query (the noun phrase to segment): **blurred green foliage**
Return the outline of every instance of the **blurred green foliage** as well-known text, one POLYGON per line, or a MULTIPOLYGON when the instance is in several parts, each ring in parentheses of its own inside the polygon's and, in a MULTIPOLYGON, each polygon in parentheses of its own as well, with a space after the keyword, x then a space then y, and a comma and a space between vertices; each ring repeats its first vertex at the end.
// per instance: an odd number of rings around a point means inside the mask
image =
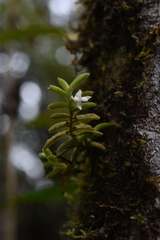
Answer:
MULTIPOLYGON (((4 211, 7 209, 15 207, 20 205, 24 206, 22 205, 24 204, 41 203, 51 201, 64 201, 66 200, 62 193, 60 183, 59 185, 58 183, 53 186, 42 189, 35 191, 33 191, 33 190, 27 193, 19 195, 16 197, 12 199, 4 205, 0 205, 0 211, 4 211)), ((74 188, 72 184, 70 182, 67 187, 67 194, 73 194, 74 188)))
POLYGON ((61 28, 51 26, 46 24, 47 25, 42 24, 44 25, 31 25, 23 29, 19 29, 3 30, 0 31, 0 42, 4 43, 7 41, 15 40, 20 41, 29 39, 34 38, 40 35, 44 35, 51 34, 51 33, 55 34, 60 37, 63 37, 64 32, 63 31, 61 28))
MULTIPOLYGON (((7 101, 0 105, 0 114, 6 114, 11 118, 14 111, 15 117, 12 121, 14 121, 14 129, 9 134, 15 143, 19 142, 23 144, 29 144, 28 148, 32 148, 37 156, 43 145, 46 140, 47 130, 48 126, 50 126, 50 120, 49 118, 50 112, 46 110, 47 105, 52 102, 53 94, 48 94, 47 89, 48 85, 52 84, 57 81, 57 77, 64 77, 69 83, 73 77, 73 68, 69 59, 66 65, 57 60, 56 54, 58 49, 65 46, 65 33, 64 26, 56 27, 50 19, 50 10, 48 6, 48 1, 44 0, 8 0, 4 1, 0 1, 0 53, 6 54, 10 58, 13 53, 18 52, 23 52, 29 57, 30 65, 26 73, 22 76, 18 77, 14 77, 9 70, 4 75, 0 73, 0 86, 5 98, 11 98, 9 101, 10 107, 7 101), (18 110, 20 103, 19 90, 22 84, 29 81, 33 81, 39 85, 42 91, 42 96, 39 115, 36 118, 26 122, 18 114, 18 110), (33 136, 30 141, 24 137, 29 130, 34 130, 37 135, 36 141, 33 136), (8 94, 3 90, 10 85, 10 91, 8 94), (16 107, 15 105, 11 112, 12 102, 16 102, 16 107), (15 96, 15 88, 17 93, 15 96), (34 144, 37 140, 37 145, 34 144)), ((13 191, 17 191, 17 196, 11 196, 11 199, 7 200, 5 194, 7 184, 5 176, 4 162, 3 155, 8 155, 8 153, 0 154, 0 164, 1 168, 0 173, 1 174, 0 179, 1 209, 4 210, 4 205, 8 210, 8 207, 13 206, 25 205, 29 204, 27 208, 24 210, 29 212, 30 204, 41 204, 42 208, 50 209, 49 208, 46 201, 52 201, 54 206, 54 201, 64 201, 64 196, 62 198, 60 186, 56 185, 35 191, 35 187, 36 181, 29 180, 23 172, 17 171, 17 187, 13 191)), ((38 229, 32 229, 32 227, 26 231, 25 226, 30 223, 24 222, 24 226, 20 226, 20 220, 18 220, 17 233, 16 240, 23 239, 25 240, 25 236, 29 236, 29 240, 36 239, 44 239, 44 234, 41 235, 41 229, 44 228, 45 235, 48 230, 48 226, 39 226, 38 229), (37 230, 36 236, 34 235, 37 230)), ((54 212, 50 212, 48 215, 48 219, 52 222, 54 212)), ((62 213, 60 222, 63 222, 65 217, 65 213, 62 213)), ((1 135, 2 143, 6 135, 1 135)), ((21 220, 21 210, 17 218, 21 220)), ((40 218, 43 218, 44 212, 42 211, 40 218)), ((69 193, 73 188, 69 186, 69 193)), ((4 151, 2 144, 1 147, 1 151, 4 151)), ((35 217, 35 222, 40 220, 35 217)), ((55 239, 54 235, 49 239, 55 239)), ((57 240, 61 238, 56 235, 57 240)), ((64 52, 64 59, 67 58, 64 52)), ((10 173, 10 177, 12 178, 12 173, 10 173)), ((0 215, 0 223, 2 221, 0 215)), ((56 94, 54 97, 57 98, 56 94)))

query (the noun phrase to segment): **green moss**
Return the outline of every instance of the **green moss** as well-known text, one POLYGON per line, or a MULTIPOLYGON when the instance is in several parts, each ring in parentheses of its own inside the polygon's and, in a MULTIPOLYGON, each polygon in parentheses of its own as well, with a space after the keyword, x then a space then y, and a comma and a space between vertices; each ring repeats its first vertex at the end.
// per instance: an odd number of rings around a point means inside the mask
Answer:
MULTIPOLYGON (((145 91, 142 90, 147 80, 146 74, 152 65, 152 56, 155 52, 155 48, 159 43, 159 28, 145 29, 141 24, 141 10, 143 6, 143 1, 128 0, 124 6, 124 1, 100 0, 93 1, 89 0, 80 0, 85 8, 83 13, 77 30, 79 34, 78 40, 68 42, 67 47, 75 56, 75 67, 77 71, 86 67, 91 74, 88 84, 95 93, 94 98, 98 105, 94 112, 101 116, 101 121, 112 122, 114 127, 105 131, 103 138, 106 145, 107 152, 103 156, 98 152, 91 152, 91 162, 84 169, 84 174, 81 178, 81 182, 78 187, 78 210, 74 212, 79 223, 75 226, 73 219, 73 226, 75 229, 75 234, 79 235, 82 228, 86 233, 85 239, 105 239, 109 240, 130 239, 130 236, 134 235, 136 239, 155 239, 159 233, 159 219, 160 213, 158 208, 155 208, 155 200, 158 196, 157 179, 154 178, 144 160, 144 148, 146 139, 131 129, 137 118, 148 116, 148 109, 145 103, 145 91), (82 53, 82 57, 77 61, 77 53, 82 53), (88 174, 88 167, 90 170, 88 174)), ((87 85, 84 86, 86 90, 87 85)))

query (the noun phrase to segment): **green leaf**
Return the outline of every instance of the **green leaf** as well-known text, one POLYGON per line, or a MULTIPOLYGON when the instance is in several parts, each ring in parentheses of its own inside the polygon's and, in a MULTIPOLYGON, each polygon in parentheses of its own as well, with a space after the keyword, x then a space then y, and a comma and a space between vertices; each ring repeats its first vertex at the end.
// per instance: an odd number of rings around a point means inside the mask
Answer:
POLYGON ((62 78, 58 78, 58 81, 62 88, 66 91, 68 90, 69 86, 67 82, 63 79, 62 78))
POLYGON ((113 124, 109 122, 107 123, 101 123, 95 126, 94 129, 100 130, 104 128, 113 126, 113 124))
POLYGON ((56 165, 55 169, 48 174, 47 175, 46 177, 49 178, 51 178, 60 172, 65 170, 67 167, 68 166, 64 163, 58 163, 60 164, 56 165))
POLYGON ((90 133, 88 132, 95 134, 93 135, 100 136, 104 134, 100 132, 99 131, 94 129, 91 125, 81 124, 83 125, 76 125, 73 130, 76 135, 79 134, 77 135, 84 133, 90 133))
POLYGON ((94 139, 98 137, 100 137, 104 134, 102 133, 98 131, 99 132, 94 132, 94 135, 93 132, 87 132, 87 131, 79 135, 77 135, 78 141, 80 142, 87 141, 85 140, 89 141, 89 143, 94 139))
POLYGON ((45 148, 47 149, 43 149, 43 153, 41 153, 38 155, 42 158, 46 158, 53 163, 51 164, 54 165, 58 163, 58 161, 55 155, 54 156, 49 148, 45 148))
POLYGON ((67 164, 66 164, 62 162, 63 163, 59 163, 56 167, 55 169, 58 170, 56 169, 61 169, 59 170, 63 171, 67 168, 67 164))
POLYGON ((82 103, 82 109, 86 109, 91 107, 95 107, 97 105, 95 103, 91 102, 85 102, 87 103, 82 103))
POLYGON ((57 165, 59 163, 55 155, 52 154, 52 155, 48 157, 49 162, 50 161, 55 165, 57 165))
POLYGON ((91 96, 93 93, 93 91, 83 91, 82 93, 82 97, 85 96, 91 96))
POLYGON ((78 85, 86 79, 87 79, 90 74, 88 73, 85 73, 81 74, 74 79, 71 83, 69 87, 68 92, 72 92, 78 85))
POLYGON ((51 110, 53 114, 54 113, 65 113, 69 114, 69 109, 67 108, 55 108, 51 110))
POLYGON ((68 136, 68 131, 66 130, 59 132, 46 141, 45 146, 44 144, 44 149, 48 148, 54 143, 58 140, 66 136, 68 136))
POLYGON ((79 154, 79 147, 75 147, 71 153, 71 157, 70 158, 73 163, 77 158, 77 157, 79 154))
POLYGON ((60 122, 56 124, 55 124, 48 129, 50 130, 48 130, 50 133, 64 128, 68 126, 66 121, 62 122, 60 122))
POLYGON ((76 116, 76 119, 79 121, 84 121, 85 120, 86 121, 97 120, 101 118, 97 115, 93 113, 89 113, 89 114, 80 115, 76 116))
MULTIPOLYGON (((53 125, 63 121, 68 121, 68 119, 66 118, 59 118, 55 119, 49 119, 51 120, 50 125, 53 124, 53 125)), ((49 127, 50 127, 50 126, 49 125, 49 127)), ((65 130, 65 129, 64 128, 64 130, 65 130)))
POLYGON ((52 114, 50 118, 53 119, 60 119, 64 118, 65 119, 69 119, 70 117, 70 115, 66 113, 55 113, 53 114, 52 114))
POLYGON ((53 177, 60 172, 62 171, 59 169, 56 170, 54 170, 50 172, 46 175, 46 178, 49 179, 53 177))
POLYGON ((85 130, 80 129, 73 132, 78 136, 81 134, 90 133, 98 137, 102 136, 104 134, 98 131, 96 131, 93 129, 83 129, 85 130))
POLYGON ((78 143, 79 142, 74 139, 70 139, 60 145, 57 150, 57 155, 60 155, 65 152, 75 147, 75 145, 76 147, 78 143))
POLYGON ((48 89, 61 95, 66 98, 68 98, 68 95, 65 91, 58 87, 53 85, 50 85, 48 88, 48 89))
POLYGON ((104 151, 106 151, 106 149, 101 143, 93 141, 91 141, 90 146, 98 148, 104 151))
POLYGON ((85 139, 90 138, 91 134, 89 133, 88 133, 81 135, 77 136, 79 142, 83 142, 85 139))
POLYGON ((88 130, 93 129, 94 130, 92 126, 90 125, 85 124, 81 124, 79 125, 75 125, 73 129, 73 130, 77 130, 81 129, 83 130, 90 129, 88 130))
POLYGON ((48 162, 43 163, 43 167, 46 169, 52 166, 54 166, 53 162, 50 161, 48 162))
POLYGON ((44 150, 44 153, 46 157, 48 157, 52 155, 52 154, 51 150, 47 148, 47 149, 44 150))
POLYGON ((63 108, 67 108, 67 104, 63 102, 55 102, 57 103, 53 103, 48 105, 48 109, 52 109, 63 108))
POLYGON ((46 158, 46 154, 45 156, 44 152, 40 152, 42 153, 39 153, 39 157, 42 158, 46 158))

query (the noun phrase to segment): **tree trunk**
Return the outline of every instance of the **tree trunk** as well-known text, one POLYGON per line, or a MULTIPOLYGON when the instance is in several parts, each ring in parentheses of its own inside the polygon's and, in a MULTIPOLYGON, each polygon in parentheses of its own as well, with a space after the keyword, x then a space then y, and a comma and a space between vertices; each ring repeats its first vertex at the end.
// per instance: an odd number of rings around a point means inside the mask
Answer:
MULTIPOLYGON (((8 130, 5 134, 1 135, 1 157, 2 159, 1 166, 3 166, 3 173, 2 178, 3 182, 4 190, 1 189, 1 192, 4 191, 3 200, 5 204, 9 202, 16 197, 17 189, 17 175, 15 170, 9 160, 9 151, 12 145, 14 133, 15 121, 17 115, 17 111, 19 99, 18 92, 18 85, 16 80, 8 73, 3 77, 2 75, 0 79, 3 79, 3 86, 4 100, 1 113, 7 115, 10 120, 10 125, 8 130)), ((6 240, 16 240, 17 222, 16 216, 17 218, 16 208, 12 209, 9 208, 4 212, 0 216, 0 233, 1 239, 6 240)), ((5 3, 6 3, 5 16, 5 20, 3 23, 3 29, 8 30, 16 28, 17 21, 18 15, 17 11, 18 7, 18 0, 6 0, 5 3)), ((10 53, 14 48, 12 43, 7 42, 2 48, 3 52, 10 53)), ((1 125, 1 131, 4 127, 4 121, 1 125)))
POLYGON ((77 213, 78 222, 73 226, 76 230, 77 235, 80 235, 80 228, 86 232, 85 239, 132 240, 160 240, 160 205, 159 184, 160 164, 160 122, 159 118, 160 102, 160 84, 159 80, 160 70, 160 30, 159 26, 160 16, 160 5, 158 0, 131 0, 125 1, 119 0, 115 1, 111 0, 80 0, 85 8, 78 27, 79 36, 76 41, 69 41, 67 45, 68 49, 75 55, 74 63, 77 70, 83 66, 91 73, 90 80, 84 88, 95 92, 94 99, 98 104, 95 111, 101 116, 101 121, 110 121, 115 125, 104 131, 103 141, 105 142, 107 151, 105 157, 99 152, 92 153, 91 166, 92 172, 84 179, 81 185, 81 200, 79 204, 79 209, 77 213), (82 53, 82 57, 78 59, 78 53, 82 53))

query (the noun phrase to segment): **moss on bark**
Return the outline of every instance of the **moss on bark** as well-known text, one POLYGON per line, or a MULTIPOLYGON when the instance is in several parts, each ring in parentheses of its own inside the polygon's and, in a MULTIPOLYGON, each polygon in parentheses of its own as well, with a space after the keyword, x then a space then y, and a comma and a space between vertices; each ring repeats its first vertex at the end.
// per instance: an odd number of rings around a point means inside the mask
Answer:
POLYGON ((94 99, 98 104, 95 110, 101 117, 101 121, 111 121, 115 126, 104 131, 103 141, 105 142, 107 150, 105 156, 98 152, 92 152, 90 167, 86 164, 85 174, 81 179, 81 183, 78 187, 79 197, 78 203, 80 207, 76 213, 77 224, 72 225, 76 229, 75 234, 80 235, 80 228, 86 232, 85 239, 133 240, 146 239, 157 239, 160 234, 160 210, 158 204, 159 198, 158 183, 157 176, 154 175, 145 159, 145 145, 148 140, 137 131, 134 126, 141 118, 147 118, 149 109, 146 100, 146 94, 144 87, 147 81, 148 72, 152 69, 152 60, 155 54, 157 45, 159 44, 159 27, 145 27, 142 12, 144 6, 142 0, 115 1, 109 0, 80 0, 84 8, 78 28, 79 38, 75 41, 68 41, 67 47, 75 57, 74 63, 77 71, 85 67, 91 74, 90 79, 84 87, 91 86, 94 93, 94 99), (79 60, 77 56, 80 52, 82 56, 79 60))

